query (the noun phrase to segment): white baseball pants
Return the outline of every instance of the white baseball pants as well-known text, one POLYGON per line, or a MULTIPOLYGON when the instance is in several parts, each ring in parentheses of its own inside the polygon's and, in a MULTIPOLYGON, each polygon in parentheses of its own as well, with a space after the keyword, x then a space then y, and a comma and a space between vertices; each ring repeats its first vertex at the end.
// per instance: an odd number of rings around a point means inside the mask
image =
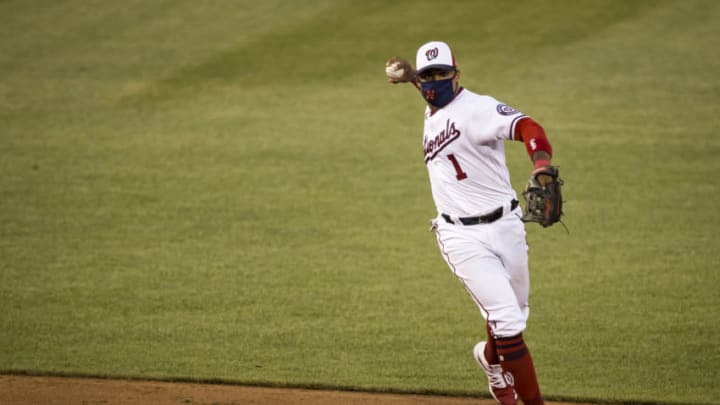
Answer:
POLYGON ((441 216, 434 220, 433 225, 441 253, 452 271, 459 279, 478 306, 483 317, 487 320, 494 337, 509 337, 517 335, 525 330, 529 309, 528 303, 529 291, 528 249, 524 224, 521 219, 521 208, 517 207, 514 211, 489 224, 465 225, 448 223, 441 216))

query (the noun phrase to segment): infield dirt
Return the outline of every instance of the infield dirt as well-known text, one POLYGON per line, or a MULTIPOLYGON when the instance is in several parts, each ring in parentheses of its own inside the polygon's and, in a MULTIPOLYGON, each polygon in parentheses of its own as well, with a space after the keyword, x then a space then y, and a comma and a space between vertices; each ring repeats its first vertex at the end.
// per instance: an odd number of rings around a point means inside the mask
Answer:
MULTIPOLYGON (((483 398, 469 397, 453 397, 422 395, 409 395, 374 393, 318 390, 256 387, 215 384, 177 383, 168 382, 35 376, 0 376, 0 404, 7 405, 192 405, 284 404, 355 405, 378 404, 409 405, 446 405, 495 405, 495 401, 483 398)), ((561 405, 549 401, 547 405, 561 405)), ((564 403, 562 405, 590 405, 564 403)))

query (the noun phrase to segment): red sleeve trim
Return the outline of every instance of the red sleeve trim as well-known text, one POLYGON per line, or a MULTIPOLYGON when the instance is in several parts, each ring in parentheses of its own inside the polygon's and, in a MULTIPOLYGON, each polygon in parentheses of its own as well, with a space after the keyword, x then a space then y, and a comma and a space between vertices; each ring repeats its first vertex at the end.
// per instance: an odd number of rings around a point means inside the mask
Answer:
POLYGON ((528 153, 532 160, 535 153, 542 150, 552 157, 552 148, 550 143, 546 136, 544 129, 530 117, 524 117, 516 124, 515 135, 515 140, 524 142, 528 153))

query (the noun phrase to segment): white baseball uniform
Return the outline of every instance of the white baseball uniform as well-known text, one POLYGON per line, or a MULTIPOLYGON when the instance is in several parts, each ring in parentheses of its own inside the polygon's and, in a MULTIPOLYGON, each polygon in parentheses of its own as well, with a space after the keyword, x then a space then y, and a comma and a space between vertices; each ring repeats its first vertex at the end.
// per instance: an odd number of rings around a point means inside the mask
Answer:
POLYGON ((505 156, 504 141, 513 139, 516 124, 525 115, 489 96, 476 94, 461 88, 453 101, 432 113, 428 106, 425 113, 423 148, 434 201, 439 214, 433 223, 441 253, 451 269, 473 298, 496 338, 514 336, 524 331, 528 314, 529 279, 526 235, 516 194, 511 185, 505 156))

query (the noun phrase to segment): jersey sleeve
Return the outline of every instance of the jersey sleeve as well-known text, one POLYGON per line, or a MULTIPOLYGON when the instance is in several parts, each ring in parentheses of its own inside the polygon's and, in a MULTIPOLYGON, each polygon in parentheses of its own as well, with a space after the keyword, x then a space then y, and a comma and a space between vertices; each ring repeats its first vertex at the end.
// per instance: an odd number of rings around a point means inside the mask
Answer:
POLYGON ((489 96, 485 96, 478 100, 477 104, 474 108, 471 120, 471 135, 476 143, 480 144, 500 140, 513 140, 515 135, 515 128, 520 119, 525 117, 525 114, 508 105, 501 102, 489 96))

